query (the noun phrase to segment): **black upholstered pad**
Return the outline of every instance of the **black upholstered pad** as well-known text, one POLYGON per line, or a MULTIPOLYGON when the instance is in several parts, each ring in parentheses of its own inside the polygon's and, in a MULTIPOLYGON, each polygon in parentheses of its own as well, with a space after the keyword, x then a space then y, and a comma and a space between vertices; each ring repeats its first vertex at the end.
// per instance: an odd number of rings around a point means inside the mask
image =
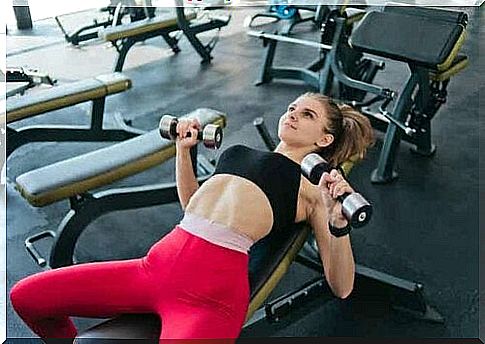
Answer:
MULTIPOLYGON (((175 155, 175 147, 173 142, 161 138, 157 129, 140 136, 91 152, 28 172, 17 177, 16 182, 18 190, 32 205, 41 206, 82 193, 125 177, 138 173, 163 162, 175 155)), ((186 116, 196 116, 202 125, 213 123, 225 126, 225 115, 218 111, 210 109, 197 109, 186 116)))
POLYGON ((451 24, 460 24, 466 27, 468 20, 468 15, 464 12, 449 10, 445 10, 436 8, 432 8, 412 6, 406 6, 394 4, 391 3, 386 5, 383 12, 390 13, 398 13, 405 14, 413 16, 419 16, 427 18, 431 20, 443 21, 448 22, 451 24))
MULTIPOLYGON (((249 266, 250 272, 249 276, 251 292, 251 302, 253 302, 255 296, 265 285, 270 277, 275 271, 285 257, 297 238, 305 229, 304 224, 298 224, 293 227, 283 230, 274 230, 266 237, 258 242, 251 248, 249 266)), ((157 315, 151 314, 137 314, 133 315, 125 315, 109 320, 87 330, 80 335, 76 342, 81 344, 102 343, 98 341, 101 338, 112 338, 135 339, 142 338, 157 339, 160 332, 160 323, 157 315)), ((270 286, 271 291, 275 286, 270 286)), ((150 340, 145 343, 151 343, 150 340)))
POLYGON ((400 11, 396 8, 387 12, 368 12, 350 37, 350 43, 356 50, 418 65, 434 70, 441 69, 446 69, 450 66, 442 66, 446 61, 452 62, 463 40, 464 25, 457 21, 466 14, 453 14, 448 17, 441 12, 440 18, 446 18, 446 20, 435 19, 428 16, 411 14, 408 10, 400 11), (455 21, 450 20, 451 17, 456 17, 455 21))
POLYGON ((6 103, 7 123, 14 122, 21 119, 66 107, 112 94, 124 91, 131 87, 131 80, 126 76, 120 73, 112 73, 61 85, 27 96, 21 97, 12 97, 8 98, 6 103))
POLYGON ((158 340, 160 332, 160 320, 157 315, 151 314, 139 314, 129 315, 127 314, 102 323, 89 329, 81 334, 75 341, 75 343, 82 344, 91 344, 116 343, 115 339, 144 339, 143 344, 158 344, 158 340), (103 339, 109 339, 104 341, 103 339))
POLYGON ((299 224, 289 228, 278 230, 279 229, 274 230, 267 236, 251 247, 249 265, 249 277, 251 294, 251 300, 255 295, 261 289, 268 278, 275 270, 278 264, 279 264, 303 229, 303 224, 299 224))

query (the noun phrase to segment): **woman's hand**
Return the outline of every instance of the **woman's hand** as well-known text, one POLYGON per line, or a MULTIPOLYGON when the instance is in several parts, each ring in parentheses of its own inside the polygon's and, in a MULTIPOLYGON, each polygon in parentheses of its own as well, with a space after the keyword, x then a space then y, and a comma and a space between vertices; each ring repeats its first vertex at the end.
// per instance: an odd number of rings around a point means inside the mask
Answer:
POLYGON ((176 130, 177 134, 176 143, 177 150, 188 150, 192 147, 196 145, 198 141, 196 136, 201 128, 200 122, 195 118, 192 119, 179 119, 176 130), (190 133, 190 136, 187 134, 190 133))
POLYGON ((342 212, 342 206, 337 198, 345 193, 352 193, 354 191, 349 184, 339 172, 335 168, 329 172, 331 173, 324 172, 319 182, 319 187, 325 207, 329 216, 329 223, 336 228, 342 228, 346 226, 348 222, 342 212))

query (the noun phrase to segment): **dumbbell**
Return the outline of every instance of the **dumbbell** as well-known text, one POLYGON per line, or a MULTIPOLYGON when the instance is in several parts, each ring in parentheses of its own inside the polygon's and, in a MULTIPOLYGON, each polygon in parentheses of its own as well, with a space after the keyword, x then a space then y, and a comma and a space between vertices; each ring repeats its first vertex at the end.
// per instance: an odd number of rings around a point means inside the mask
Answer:
MULTIPOLYGON (((365 225, 370 221, 372 213, 372 205, 360 194, 356 192, 351 193, 345 193, 337 198, 342 204, 342 212, 346 219, 348 220, 352 227, 357 228, 365 225)), ((322 175, 325 172, 331 173, 330 172, 332 168, 326 160, 316 153, 312 153, 305 156, 301 163, 302 174, 313 184, 318 185, 322 175)))
MULTIPOLYGON (((198 132, 197 139, 203 141, 204 145, 208 148, 214 149, 218 149, 221 145, 223 136, 222 128, 220 126, 212 124, 208 124, 202 129, 204 130, 198 132)), ((178 120, 176 117, 169 115, 164 115, 161 119, 159 125, 159 132, 162 138, 173 140, 177 137, 176 127, 177 127, 178 120)), ((187 135, 189 138, 192 134, 188 131, 187 135)))

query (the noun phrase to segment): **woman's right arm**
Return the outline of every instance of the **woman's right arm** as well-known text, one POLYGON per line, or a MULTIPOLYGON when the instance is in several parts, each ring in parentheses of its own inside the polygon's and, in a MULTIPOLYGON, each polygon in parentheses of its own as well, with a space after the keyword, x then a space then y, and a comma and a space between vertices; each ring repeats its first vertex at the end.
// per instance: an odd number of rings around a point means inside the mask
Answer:
POLYGON ((179 199, 182 209, 185 209, 190 199, 199 187, 192 165, 190 153, 190 149, 197 144, 197 134, 201 124, 195 119, 190 120, 179 120, 177 127, 177 132, 178 136, 176 140, 176 182, 179 199), (187 137, 187 132, 191 132, 191 136, 187 137))

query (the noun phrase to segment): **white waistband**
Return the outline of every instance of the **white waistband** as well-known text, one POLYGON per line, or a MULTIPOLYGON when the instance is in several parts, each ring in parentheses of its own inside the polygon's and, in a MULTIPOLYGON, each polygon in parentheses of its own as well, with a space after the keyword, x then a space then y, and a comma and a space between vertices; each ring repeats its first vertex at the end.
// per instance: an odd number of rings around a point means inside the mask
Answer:
POLYGON ((190 213, 186 213, 180 223, 180 227, 186 231, 192 234, 208 241, 214 244, 247 254, 250 247, 255 243, 252 239, 242 233, 218 223, 190 213))

